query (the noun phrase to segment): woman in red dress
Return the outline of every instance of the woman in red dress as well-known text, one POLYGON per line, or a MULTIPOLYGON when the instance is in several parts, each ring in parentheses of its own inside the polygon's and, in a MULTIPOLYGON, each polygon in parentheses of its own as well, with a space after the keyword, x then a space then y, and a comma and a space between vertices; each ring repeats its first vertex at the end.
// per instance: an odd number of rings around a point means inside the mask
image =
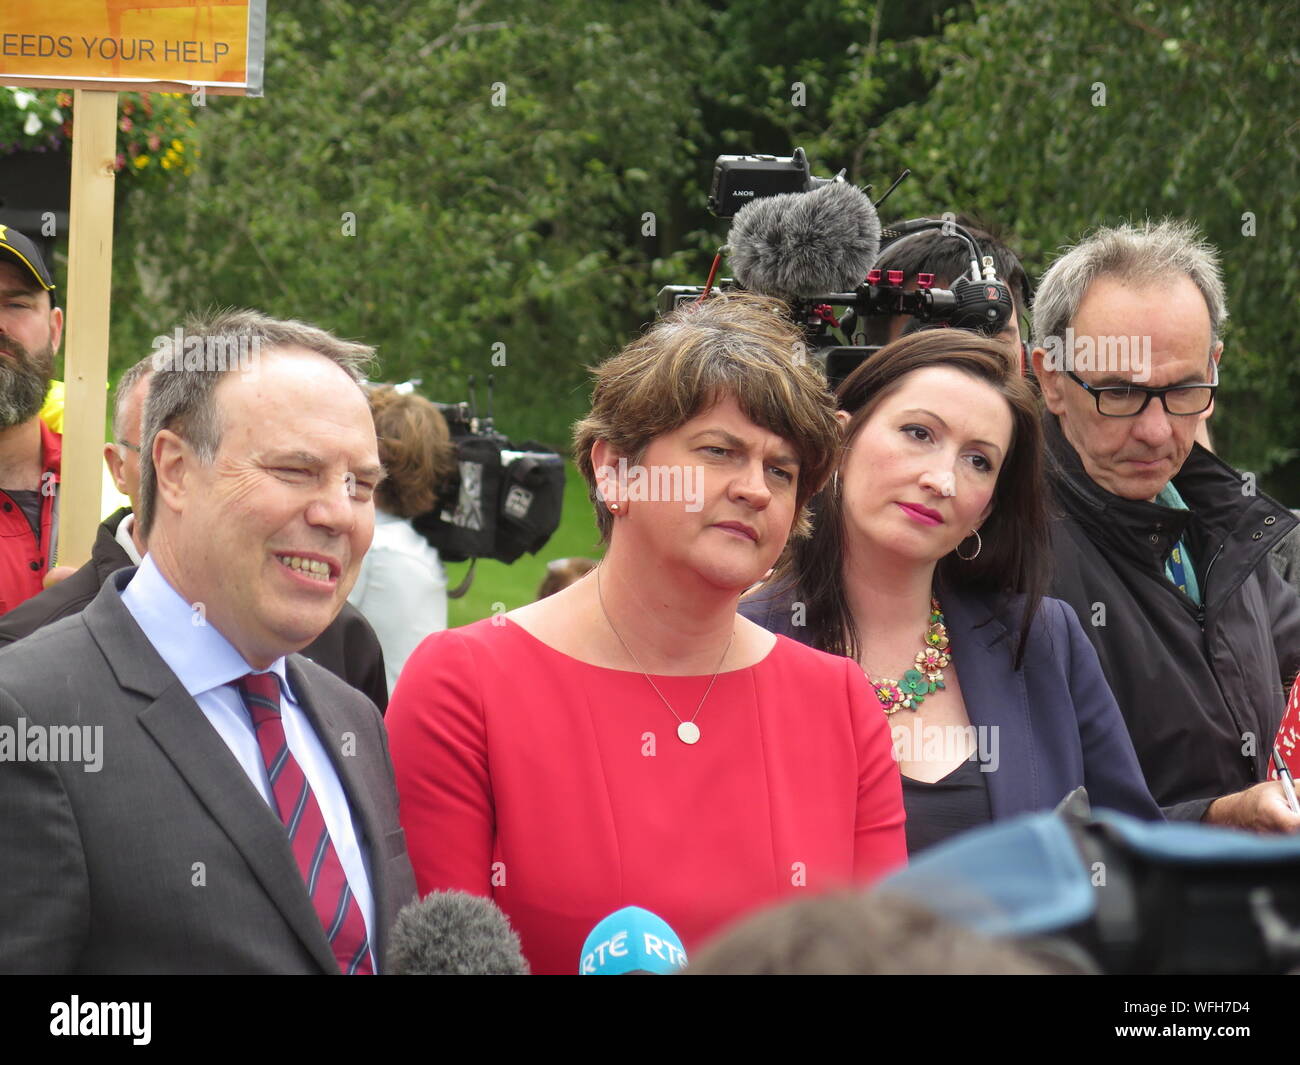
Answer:
POLYGON ((875 878, 906 861, 901 788, 888 729, 860 668, 758 627, 735 613, 739 596, 773 566, 791 535, 807 534, 805 503, 830 473, 839 440, 833 402, 815 368, 796 359, 801 337, 771 303, 752 296, 716 297, 661 322, 597 370, 592 412, 574 428, 577 461, 589 484, 607 551, 597 570, 555 595, 512 612, 430 636, 412 656, 400 678, 386 716, 408 845, 421 893, 458 888, 493 898, 510 917, 535 973, 577 973, 583 940, 599 920, 626 905, 642 906, 667 920, 689 950, 730 922, 769 902, 875 878))

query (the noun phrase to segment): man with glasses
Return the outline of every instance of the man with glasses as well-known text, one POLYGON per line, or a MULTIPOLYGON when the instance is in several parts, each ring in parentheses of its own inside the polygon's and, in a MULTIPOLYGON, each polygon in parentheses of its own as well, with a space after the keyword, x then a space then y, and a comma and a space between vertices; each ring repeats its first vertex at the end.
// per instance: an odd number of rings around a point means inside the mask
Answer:
POLYGON ((1051 594, 1070 602, 1085 624, 1128 725, 1148 784, 1169 817, 1280 832, 1300 831, 1300 815, 1292 813, 1278 782, 1264 783, 1288 687, 1300 667, 1300 597, 1269 567, 1268 552, 1297 522, 1290 512, 1196 442, 1197 428, 1212 411, 1223 345, 1218 335, 1227 314, 1216 252, 1188 222, 1167 221, 1102 229, 1058 258, 1043 277, 1036 296, 1034 366, 1044 395, 1050 482, 1059 517, 1054 531, 1055 570, 1051 594))

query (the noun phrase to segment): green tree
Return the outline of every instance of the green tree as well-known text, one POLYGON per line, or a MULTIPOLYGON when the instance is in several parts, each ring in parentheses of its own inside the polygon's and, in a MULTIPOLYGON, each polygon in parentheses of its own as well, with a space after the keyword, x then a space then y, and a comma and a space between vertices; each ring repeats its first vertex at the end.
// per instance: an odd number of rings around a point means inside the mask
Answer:
POLYGON ((939 36, 884 42, 840 89, 845 105, 831 105, 837 128, 817 146, 826 158, 862 155, 867 169, 889 175, 908 164, 916 173, 890 203, 892 217, 966 209, 1011 228, 1033 274, 1042 272, 1055 250, 1100 224, 1168 215, 1192 218, 1221 251, 1232 319, 1226 337, 1220 400, 1213 423, 1217 445, 1229 462, 1267 476, 1265 486, 1294 501, 1300 500, 1300 434, 1294 414, 1300 383, 1295 295, 1300 278, 1295 190, 1300 173, 1300 124, 1295 109, 1299 4, 1252 5, 1196 0, 1178 3, 1064 0, 1048 5, 1021 0, 980 0, 950 17, 939 36), (868 107, 855 127, 857 84, 871 83, 881 66, 915 66, 933 81, 932 92, 893 111, 881 126, 868 107))
POLYGON ((879 0, 618 3, 562 0, 546 5, 407 0, 382 7, 344 0, 279 0, 272 6, 265 100, 211 100, 197 115, 203 161, 192 179, 127 192, 119 215, 114 318, 114 365, 133 360, 184 311, 211 304, 247 304, 307 318, 379 345, 383 377, 419 376, 436 399, 460 399, 466 374, 496 373, 498 422, 560 445, 586 398, 584 367, 618 346, 650 317, 654 291, 664 283, 699 282, 726 228, 702 209, 712 160, 718 153, 785 152, 802 143, 820 174, 840 170, 881 192, 905 165, 914 170, 884 211, 891 218, 965 210, 1009 229, 1032 274, 1040 273, 1056 250, 1100 223, 1167 214, 1192 217, 1222 250, 1232 313, 1215 436, 1228 460, 1264 475, 1266 488, 1300 498, 1300 444, 1291 413, 1300 373, 1289 352, 1295 347, 1297 121, 1285 102, 1296 77, 1298 6, 1065 0, 1046 6, 1021 0, 902 4, 879 0))
POLYGON ((586 401, 584 368, 621 344, 651 314, 654 290, 684 270, 686 251, 659 258, 659 237, 694 159, 698 123, 691 82, 681 74, 706 65, 705 9, 693 2, 621 5, 608 0, 532 5, 444 1, 378 5, 332 0, 282 0, 271 6, 265 99, 210 101, 199 117, 204 164, 191 180, 160 195, 127 196, 120 218, 114 344, 117 363, 133 361, 184 312, 209 305, 254 305, 272 314, 298 316, 377 345, 386 379, 423 378, 427 394, 442 400, 463 399, 466 375, 496 374, 496 415, 509 431, 565 443, 568 423, 586 401))

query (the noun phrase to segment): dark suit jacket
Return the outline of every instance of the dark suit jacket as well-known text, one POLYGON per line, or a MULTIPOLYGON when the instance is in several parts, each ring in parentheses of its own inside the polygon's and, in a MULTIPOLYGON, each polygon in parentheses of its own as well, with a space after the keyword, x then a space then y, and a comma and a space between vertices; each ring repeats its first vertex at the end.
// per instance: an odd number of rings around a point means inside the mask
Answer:
MULTIPOLYGON (((120 599, 134 568, 114 574, 84 612, 47 627, 0 653, 0 728, 31 733, 32 727, 85 726, 101 730, 100 769, 89 773, 84 762, 15 759, 0 766, 0 972, 77 973, 338 973, 338 968, 290 848, 284 826, 253 785, 221 738, 155 650, 120 599)), ((415 895, 383 723, 370 701, 327 671, 296 654, 287 658, 288 681, 334 763, 366 852, 375 904, 375 955, 383 960, 395 913, 415 895)))
MULTIPOLYGON (((1051 808, 1077 786, 1086 786, 1092 804, 1152 820, 1164 819, 1146 785, 1119 709, 1102 673, 1099 661, 1073 610, 1058 600, 1045 597, 1032 625, 1022 670, 1013 669, 1017 617, 994 610, 986 597, 964 590, 939 591, 961 690, 971 725, 997 727, 999 768, 986 774, 991 810, 994 820, 1051 808)), ((791 625, 793 596, 760 592, 740 604, 740 613, 764 627, 805 643, 812 641, 806 627, 791 625)))
MULTIPOLYGON (((118 526, 131 509, 124 507, 110 515, 98 528, 90 560, 67 578, 0 616, 0 647, 16 641, 53 622, 80 612, 95 598, 103 584, 113 572, 132 565, 131 558, 116 540, 118 526)), ((338 616, 301 654, 322 666, 369 697, 383 714, 386 710, 389 695, 381 646, 373 630, 360 611, 346 601, 338 616)))

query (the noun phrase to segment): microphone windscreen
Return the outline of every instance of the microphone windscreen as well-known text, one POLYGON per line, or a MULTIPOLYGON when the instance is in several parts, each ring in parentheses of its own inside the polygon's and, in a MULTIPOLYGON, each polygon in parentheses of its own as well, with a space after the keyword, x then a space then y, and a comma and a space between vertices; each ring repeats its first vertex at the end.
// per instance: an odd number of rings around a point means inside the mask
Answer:
POLYGON ((663 919, 642 907, 628 906, 606 917, 595 926, 582 947, 579 975, 666 974, 677 972, 686 965, 687 958, 679 937, 663 919))
POLYGON ((390 935, 387 972, 397 975, 529 975, 529 966, 522 953, 519 937, 502 911, 490 900, 462 891, 434 892, 406 906, 399 912, 390 935))
POLYGON ((787 193, 755 200, 736 213, 728 235, 729 257, 734 277, 748 290, 790 301, 823 294, 854 291, 862 282, 879 252, 881 232, 879 217, 867 194, 849 183, 835 180, 810 192, 787 193))

